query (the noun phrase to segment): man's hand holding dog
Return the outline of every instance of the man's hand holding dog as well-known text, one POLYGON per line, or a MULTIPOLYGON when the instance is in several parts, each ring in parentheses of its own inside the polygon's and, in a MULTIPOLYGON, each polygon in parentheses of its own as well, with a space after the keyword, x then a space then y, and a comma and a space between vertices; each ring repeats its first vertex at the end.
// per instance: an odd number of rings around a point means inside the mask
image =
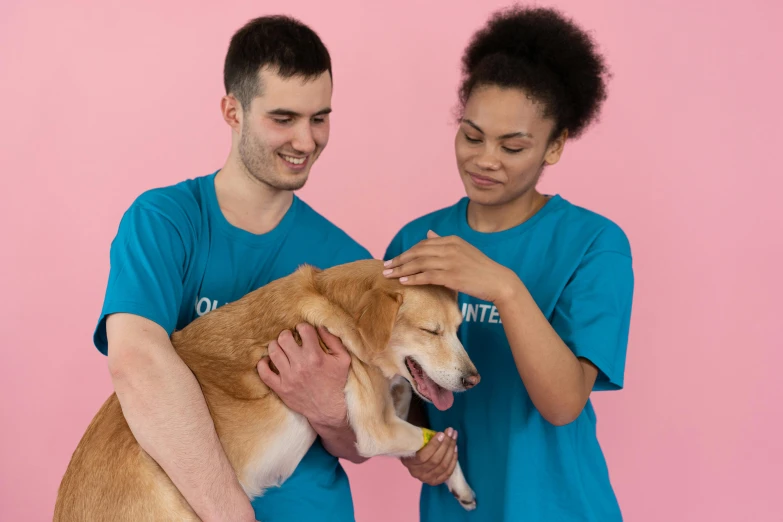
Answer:
POLYGON ((301 347, 287 329, 268 346, 268 356, 258 363, 258 373, 263 382, 278 395, 288 408, 306 417, 323 442, 325 447, 332 455, 356 462, 366 460, 358 456, 355 445, 355 436, 348 422, 344 390, 347 380, 351 359, 341 340, 323 328, 316 329, 308 324, 299 324, 296 329, 302 341, 301 347), (330 353, 325 353, 319 342, 319 334, 330 353), (272 361, 278 373, 269 368, 272 361))
POLYGON ((444 483, 451 475, 457 465, 457 448, 456 444, 457 432, 450 427, 445 432, 439 433, 435 436, 421 449, 412 457, 404 458, 400 460, 413 477, 429 485, 434 486, 444 483))
POLYGON ((297 329, 303 345, 298 344, 289 330, 285 330, 268 346, 268 358, 262 359, 258 366, 259 375, 266 385, 274 391, 290 409, 305 416, 313 425, 336 426, 342 423, 347 416, 344 394, 350 363, 350 357, 339 339, 323 329, 315 330, 310 324, 299 324, 297 329), (319 334, 331 352, 326 354, 317 340, 319 334), (278 375, 269 366, 270 360, 278 370, 278 375))

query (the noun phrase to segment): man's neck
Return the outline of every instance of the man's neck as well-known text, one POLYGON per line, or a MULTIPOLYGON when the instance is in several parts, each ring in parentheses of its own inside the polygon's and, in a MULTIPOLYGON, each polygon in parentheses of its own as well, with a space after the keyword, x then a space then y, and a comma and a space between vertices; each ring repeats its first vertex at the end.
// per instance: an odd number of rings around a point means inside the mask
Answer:
POLYGON ((264 234, 275 228, 280 222, 292 204, 293 198, 293 192, 276 189, 252 177, 243 166, 237 165, 229 160, 215 177, 215 190, 219 206, 226 220, 234 226, 254 234, 264 234))

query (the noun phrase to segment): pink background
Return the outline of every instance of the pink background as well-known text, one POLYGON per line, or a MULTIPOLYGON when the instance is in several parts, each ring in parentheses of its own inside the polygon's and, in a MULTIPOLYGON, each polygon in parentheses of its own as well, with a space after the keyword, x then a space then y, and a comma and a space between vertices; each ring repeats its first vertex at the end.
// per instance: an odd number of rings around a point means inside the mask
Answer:
MULTIPOLYGON (((0 209, 0 330, 3 356, 0 372, 0 520, 50 521, 59 480, 87 424, 112 389, 105 360, 90 343, 107 279, 109 246, 123 211, 141 191, 211 172, 222 164, 229 147, 229 132, 219 115, 223 55, 232 32, 252 16, 275 12, 291 13, 317 29, 332 52, 336 76, 332 140, 301 196, 380 257, 394 232, 409 219, 454 202, 463 193, 453 161, 451 110, 454 106, 460 54, 469 36, 501 2, 419 2, 300 1, 138 2, 120 9, 107 2, 3 1, 0 13, 0 150, 4 192, 0 209)), ((595 395, 600 435, 620 502, 628 521, 781 521, 783 349, 779 335, 783 230, 780 214, 781 72, 780 2, 758 0, 701 2, 605 0, 556 2, 596 34, 615 74, 601 124, 567 149, 563 161, 548 173, 542 188, 610 216, 625 228, 633 245, 637 283, 625 391, 595 395)), ((416 520, 418 486, 395 460, 379 459, 359 467, 349 465, 359 522, 416 520)))

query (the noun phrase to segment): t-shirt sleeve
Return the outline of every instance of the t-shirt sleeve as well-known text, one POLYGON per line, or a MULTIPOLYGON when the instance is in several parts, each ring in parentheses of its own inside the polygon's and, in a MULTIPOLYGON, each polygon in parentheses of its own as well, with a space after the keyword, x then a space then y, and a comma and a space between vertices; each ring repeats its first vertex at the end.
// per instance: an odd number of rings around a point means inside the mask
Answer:
POLYGON ((369 251, 358 243, 351 242, 340 249, 331 264, 335 266, 356 261, 371 259, 373 258, 369 251))
POLYGON ((402 231, 397 233, 388 246, 384 255, 383 260, 386 261, 391 259, 399 255, 404 252, 403 243, 403 237, 402 231))
POLYGON ((371 253, 363 246, 342 230, 334 228, 326 238, 325 241, 332 250, 325 258, 329 262, 322 266, 316 265, 324 269, 335 266, 361 260, 372 259, 371 253))
POLYGON ((102 353, 107 354, 106 319, 112 313, 130 313, 144 317, 160 325, 170 336, 175 329, 183 296, 183 285, 187 254, 182 225, 160 211, 137 201, 123 216, 116 236, 112 243, 110 251, 110 272, 104 302, 94 336, 94 344, 102 353))
POLYGON ((576 356, 590 360, 600 370, 593 390, 617 390, 623 388, 625 367, 634 285, 634 279, 630 249, 624 235, 615 231, 596 241, 586 254, 564 289, 554 309, 552 326, 576 356))

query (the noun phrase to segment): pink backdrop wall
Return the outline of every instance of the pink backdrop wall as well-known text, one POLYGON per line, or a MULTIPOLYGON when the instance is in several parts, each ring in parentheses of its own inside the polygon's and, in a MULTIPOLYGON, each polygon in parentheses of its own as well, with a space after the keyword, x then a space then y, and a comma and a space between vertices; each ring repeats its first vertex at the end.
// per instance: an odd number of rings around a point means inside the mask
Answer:
MULTIPOLYGON (((219 114, 222 62, 231 33, 252 16, 281 11, 300 17, 320 32, 333 54, 336 79, 332 139, 302 196, 380 257, 394 232, 410 218, 451 203, 462 194, 453 159, 451 112, 455 98, 460 52, 469 36, 501 2, 318 1, 140 2, 121 8, 104 2, 4 1, 0 10, 0 164, 2 175, 0 282, 0 520, 50 521, 58 484, 71 453, 93 414, 112 390, 105 359, 90 345, 107 278, 109 245, 123 211, 140 191, 211 172, 223 163, 230 135, 219 114)), ((637 290, 624 392, 596 395, 600 436, 627 521, 779 521, 783 453, 781 412, 783 352, 779 334, 783 232, 779 198, 781 134, 780 3, 762 0, 701 2, 604 0, 556 2, 597 34, 615 75, 601 125, 567 148, 563 161, 547 175, 543 188, 601 212, 619 222, 630 236, 635 256, 637 290)), ((395 460, 382 459, 350 467, 359 522, 415 520, 418 486, 395 460)))

